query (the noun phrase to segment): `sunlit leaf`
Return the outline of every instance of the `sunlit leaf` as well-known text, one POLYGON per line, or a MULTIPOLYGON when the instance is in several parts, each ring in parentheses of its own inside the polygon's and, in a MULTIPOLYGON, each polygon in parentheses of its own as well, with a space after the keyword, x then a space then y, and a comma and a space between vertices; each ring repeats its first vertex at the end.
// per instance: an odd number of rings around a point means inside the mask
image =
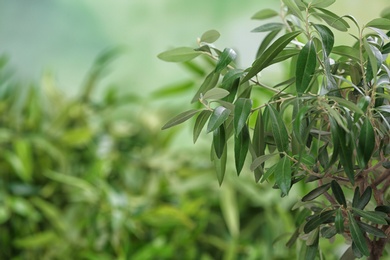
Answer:
POLYGON ((220 35, 220 33, 218 31, 214 30, 209 30, 202 34, 202 36, 200 38, 200 42, 210 43, 214 43, 215 41, 219 39, 220 35))
POLYGON ((275 181, 282 193, 282 197, 283 197, 289 194, 288 193, 291 187, 291 175, 292 173, 291 168, 291 164, 290 159, 286 156, 284 156, 284 157, 280 159, 276 166, 275 173, 275 181))
POLYGON ((215 88, 208 90, 205 94, 204 92, 203 99, 206 100, 221 99, 229 95, 229 91, 226 90, 221 88, 215 88))
POLYGON ((333 47, 332 52, 332 53, 355 60, 355 61, 360 62, 360 54, 358 49, 348 46, 342 45, 341 46, 337 46, 333 47))
POLYGON ((278 15, 278 12, 275 11, 271 9, 263 9, 254 14, 251 18, 252 19, 258 20, 262 20, 274 17, 278 15))
POLYGON ((294 15, 298 17, 301 21, 303 21, 305 20, 302 14, 302 13, 295 3, 291 0, 282 0, 283 3, 287 6, 289 11, 294 15))
POLYGON ((163 130, 182 123, 186 121, 198 113, 199 113, 200 110, 194 109, 192 109, 181 113, 167 122, 161 129, 163 130))
POLYGON ((241 130, 246 124, 247 119, 250 114, 252 106, 252 99, 240 98, 235 102, 234 115, 234 124, 235 134, 238 135, 240 134, 241 130))
POLYGON ((316 198, 324 193, 329 189, 331 185, 330 183, 326 183, 314 189, 307 194, 302 198, 302 201, 310 201, 316 198))
POLYGON ((255 60, 252 66, 248 72, 242 80, 242 83, 247 81, 268 66, 277 55, 296 37, 302 32, 299 31, 295 32, 287 33, 279 38, 265 50, 261 56, 255 60))
POLYGON ((177 48, 160 53, 157 57, 162 60, 169 62, 183 62, 191 60, 195 58, 201 54, 201 53, 196 51, 193 49, 189 47, 181 47, 177 48))
POLYGON ((229 117, 231 111, 228 109, 222 106, 218 106, 218 107, 214 109, 213 113, 210 118, 209 121, 207 128, 207 131, 208 133, 215 130, 216 129, 222 124, 226 121, 225 120, 229 117))
POLYGON ((213 146, 212 147, 212 155, 214 166, 216 171, 217 179, 219 183, 219 185, 221 185, 223 181, 225 175, 226 169, 227 153, 227 149, 225 145, 221 158, 218 158, 215 152, 215 150, 213 146))
POLYGON ((211 115, 212 113, 212 111, 208 110, 203 110, 198 116, 196 119, 193 132, 193 142, 195 143, 197 140, 204 126, 211 115))
POLYGON ((384 18, 377 18, 372 20, 366 24, 366 27, 373 27, 378 29, 389 30, 390 30, 390 19, 384 18))
POLYGON ((350 233, 351 231, 352 240, 355 244, 357 248, 363 255, 368 256, 369 256, 369 252, 367 244, 362 232, 359 226, 354 218, 350 212, 348 212, 349 225, 350 233))
POLYGON ((245 124, 242 129, 238 135, 235 135, 234 141, 235 161, 235 162, 236 169, 238 176, 241 171, 244 165, 244 164, 249 147, 250 141, 250 137, 248 128, 245 124))
POLYGON ((264 32, 273 31, 277 31, 281 30, 284 26, 284 24, 280 23, 269 23, 262 25, 258 27, 257 27, 250 32, 264 32))
POLYGON ((313 41, 308 41, 306 45, 302 49, 299 53, 296 68, 296 86, 298 94, 303 94, 308 88, 315 71, 316 67, 316 59, 317 59, 315 46, 313 41))
MULTIPOLYGON (((269 32, 264 38, 261 42, 257 52, 256 54, 256 58, 259 58, 263 53, 269 45, 279 33, 282 30, 276 30, 269 32)), ((389 48, 390 50, 390 47, 389 48)))

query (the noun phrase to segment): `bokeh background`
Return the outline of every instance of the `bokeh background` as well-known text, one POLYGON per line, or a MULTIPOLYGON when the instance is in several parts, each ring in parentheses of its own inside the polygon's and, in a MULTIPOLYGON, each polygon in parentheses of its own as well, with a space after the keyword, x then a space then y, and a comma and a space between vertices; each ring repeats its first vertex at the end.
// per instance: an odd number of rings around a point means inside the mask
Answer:
MULTIPOLYGON (((248 168, 239 178, 230 170, 223 185, 219 187, 209 160, 208 142, 211 138, 202 135, 196 146, 192 144, 191 123, 162 133, 159 128, 171 117, 189 106, 189 98, 195 90, 175 93, 161 91, 194 78, 193 74, 177 64, 166 63, 157 59, 158 53, 174 47, 196 46, 196 38, 209 29, 216 29, 222 34, 216 45, 221 48, 230 47, 239 53, 239 66, 250 66, 262 36, 249 32, 260 24, 249 17, 262 8, 279 9, 280 1, 236 0, 114 0, 110 1, 96 0, 0 0, 0 52, 1 58, 0 90, 0 145, 5 154, 0 157, 0 259, 114 259, 291 259, 299 254, 299 245, 288 248, 284 246, 306 212, 290 211, 295 202, 294 193, 305 193, 308 189, 302 186, 292 191, 292 196, 280 200, 279 194, 266 183, 256 185, 248 168), (91 81, 91 75, 107 62, 92 65, 99 54, 116 46, 122 50, 110 64, 108 69, 98 81, 91 81), (79 96, 90 84, 94 89, 92 97, 84 98, 79 96)), ((363 24, 374 18, 388 5, 388 1, 342 0, 329 9, 340 15, 351 14, 363 24)), ((332 244, 324 244, 324 249, 336 257, 343 252, 343 238, 339 238, 332 244)), ((342 43, 352 40, 336 36, 336 41, 342 43)))

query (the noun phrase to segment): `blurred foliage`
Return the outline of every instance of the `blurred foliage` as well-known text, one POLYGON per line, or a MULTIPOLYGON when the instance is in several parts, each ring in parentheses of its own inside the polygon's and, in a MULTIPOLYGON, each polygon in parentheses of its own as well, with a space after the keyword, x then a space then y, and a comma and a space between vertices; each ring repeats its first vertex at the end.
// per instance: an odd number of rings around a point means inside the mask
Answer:
POLYGON ((108 62, 116 55, 117 51, 108 51, 100 56, 91 70, 79 95, 73 98, 68 97, 58 89, 52 75, 46 74, 39 85, 27 85, 19 83, 13 78, 5 57, 1 57, 0 84, 0 143, 2 150, 0 158, 0 259, 290 259, 291 252, 282 245, 273 245, 274 240, 288 240, 287 231, 295 229, 295 216, 299 219, 300 211, 277 219, 273 218, 291 207, 291 202, 278 203, 278 194, 257 186, 245 173, 239 179, 232 174, 221 189, 216 181, 208 157, 208 152, 201 149, 194 153, 171 150, 171 143, 176 132, 160 133, 161 113, 140 111, 142 100, 133 95, 123 95, 113 87, 107 88, 103 97, 97 101, 90 96, 104 72, 108 62))

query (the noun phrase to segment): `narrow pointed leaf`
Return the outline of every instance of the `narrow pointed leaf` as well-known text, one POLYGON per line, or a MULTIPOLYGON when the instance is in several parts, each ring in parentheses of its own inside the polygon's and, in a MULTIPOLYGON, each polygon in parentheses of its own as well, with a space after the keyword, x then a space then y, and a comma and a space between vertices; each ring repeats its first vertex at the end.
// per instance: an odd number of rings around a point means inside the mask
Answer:
POLYGON ((298 32, 294 32, 288 33, 284 35, 279 38, 265 50, 261 56, 255 60, 250 69, 243 79, 241 83, 243 83, 247 81, 251 78, 256 75, 270 64, 275 57, 296 37, 301 33, 299 30, 298 32))
POLYGON ((291 187, 291 173, 292 175, 291 168, 291 163, 288 157, 284 155, 284 157, 280 159, 276 166, 275 173, 275 181, 282 193, 282 197, 283 197, 289 194, 288 193, 291 187))
POLYGON ((378 29, 389 30, 390 30, 390 19, 384 18, 376 18, 367 23, 366 27, 373 27, 378 29))
POLYGON ((203 128, 210 116, 211 116, 212 112, 208 110, 203 110, 197 117, 195 123, 193 133, 193 141, 195 144, 203 128))
POLYGON ((332 53, 355 60, 355 61, 360 62, 360 55, 359 50, 349 46, 342 45, 340 46, 336 46, 332 49, 332 53))
POLYGON ((276 156, 278 154, 274 153, 276 154, 268 154, 257 157, 252 163, 250 167, 251 171, 255 170, 257 168, 261 165, 268 160, 269 160, 276 156))
POLYGON ((375 236, 379 238, 387 238, 387 235, 381 230, 375 227, 360 221, 356 223, 360 226, 361 230, 365 232, 375 236))
POLYGON ((327 56, 329 56, 331 52, 334 45, 334 35, 333 33, 327 26, 318 24, 313 24, 314 27, 318 32, 320 34, 326 55, 327 56))
POLYGON ((317 13, 317 15, 321 17, 327 24, 336 29, 341 31, 346 32, 350 26, 349 25, 345 20, 332 12, 326 9, 321 8, 317 8, 323 13, 317 13))
POLYGON ((283 120, 279 114, 279 113, 272 105, 268 105, 270 106, 267 106, 269 113, 272 133, 275 140, 276 145, 279 152, 287 152, 288 150, 289 145, 288 134, 286 127, 283 120))
POLYGON ((221 185, 223 181, 225 174, 226 170, 227 154, 227 149, 225 145, 221 158, 218 158, 215 152, 215 150, 213 146, 212 147, 212 156, 216 172, 217 178, 219 185, 221 185))
MULTIPOLYGON (((282 30, 275 30, 270 32, 264 37, 264 38, 261 42, 261 43, 258 49, 256 54, 256 58, 259 58, 263 53, 269 45, 279 33, 282 30)), ((390 46, 389 48, 389 53, 390 51, 390 46)))
POLYGON ((209 90, 215 87, 218 82, 219 78, 219 73, 215 73, 214 71, 207 75, 207 76, 204 81, 191 101, 191 103, 193 103, 199 100, 200 96, 205 93, 209 90))
POLYGON ((366 117, 361 128, 359 138, 359 142, 358 146, 359 152, 362 156, 363 161, 363 165, 366 166, 370 159, 373 153, 375 146, 375 135, 374 130, 369 119, 366 117))
POLYGON ((353 212, 363 218, 375 224, 386 225, 387 223, 386 219, 385 219, 387 216, 387 214, 379 211, 366 211, 355 208, 352 208, 353 212))
POLYGON ((335 198, 339 204, 344 206, 345 209, 347 206, 345 196, 342 190, 342 189, 338 183, 334 180, 332 180, 331 184, 331 188, 334 196, 335 198))
POLYGON ((278 12, 275 11, 271 9, 263 9, 254 14, 251 18, 252 19, 258 20, 262 20, 274 17, 278 15, 278 12))
POLYGON ((240 134, 241 130, 246 124, 246 122, 251 111, 252 105, 252 99, 240 98, 235 102, 234 115, 234 125, 235 133, 236 135, 240 134))
POLYGON ((310 201, 316 198, 324 193, 329 189, 331 185, 330 183, 326 183, 326 184, 320 186, 311 191, 302 198, 302 201, 307 202, 305 201, 310 201))
POLYGON ((304 232, 307 234, 311 232, 313 230, 318 227, 322 224, 329 220, 333 215, 335 211, 336 210, 329 210, 318 214, 313 217, 308 221, 307 222, 304 227, 304 232))
POLYGON ((294 15, 298 17, 301 21, 303 21, 305 20, 302 14, 302 13, 296 4, 291 0, 282 0, 283 3, 287 6, 289 11, 294 15))
POLYGON ((335 221, 335 225, 337 233, 341 234, 344 233, 344 219, 341 208, 339 208, 336 210, 335 221))
POLYGON ((189 119, 198 113, 199 113, 200 110, 192 109, 193 110, 189 110, 178 115, 170 120, 161 128, 162 130, 167 129, 171 127, 182 123, 189 119))
POLYGON ((191 60, 195 58, 201 54, 201 53, 196 51, 193 49, 189 47, 181 47, 177 48, 160 53, 157 57, 162 60, 169 62, 183 62, 191 60))
POLYGON ((265 149, 265 132, 263 119, 262 112, 263 111, 259 110, 257 116, 254 130, 253 135, 253 147, 256 157, 264 155, 265 149))
POLYGON ((372 195, 372 189, 370 186, 366 188, 366 189, 360 197, 360 192, 358 187, 356 187, 354 194, 353 200, 352 202, 352 206, 355 208, 363 210, 370 200, 372 195))
POLYGON ((216 74, 217 73, 219 73, 224 69, 233 61, 234 61, 237 55, 235 51, 233 49, 229 48, 225 48, 221 55, 220 54, 218 62, 215 69, 216 74))
POLYGON ((285 24, 279 23, 269 23, 262 25, 258 27, 257 27, 250 32, 265 32, 279 30, 283 29, 284 25, 285 24))
POLYGON ((337 234, 337 231, 335 227, 333 226, 331 227, 324 227, 321 231, 322 238, 323 237, 329 239, 333 237, 337 234))
POLYGON ((213 131, 213 144, 217 158, 221 158, 222 155, 226 144, 226 139, 225 128, 223 124, 213 131))
POLYGON ((305 256, 305 260, 310 260, 315 259, 316 256, 318 252, 319 238, 319 229, 317 228, 310 234, 309 238, 306 242, 307 247, 306 250, 305 256))
POLYGON ((226 90, 221 88, 214 88, 212 89, 211 89, 205 93, 204 94, 203 98, 204 100, 221 99, 229 95, 229 91, 226 90))
POLYGON ((350 233, 351 231, 352 240, 355 244, 357 248, 363 255, 368 256, 369 256, 369 252, 367 244, 362 232, 359 226, 354 218, 350 212, 348 212, 349 225, 350 233))
POLYGON ((204 32, 200 39, 200 42, 210 43, 214 43, 215 41, 219 39, 220 35, 220 33, 218 31, 214 30, 211 30, 204 32))
POLYGON ((215 130, 216 129, 222 124, 224 123, 229 116, 231 111, 228 109, 222 106, 218 106, 218 107, 214 109, 213 113, 210 118, 209 121, 207 128, 207 131, 208 133, 215 130))
POLYGON ((298 94, 303 94, 308 88, 316 68, 316 51, 315 46, 313 41, 309 41, 302 49, 299 54, 298 57, 296 71, 296 86, 298 94))
POLYGON ((235 136, 234 141, 235 161, 236 170, 238 175, 239 175, 244 165, 246 157, 248 152, 250 141, 250 137, 248 127, 244 125, 240 134, 235 136))
POLYGON ((320 8, 326 8, 332 5, 336 0, 313 0, 311 3, 312 8, 313 7, 320 8))

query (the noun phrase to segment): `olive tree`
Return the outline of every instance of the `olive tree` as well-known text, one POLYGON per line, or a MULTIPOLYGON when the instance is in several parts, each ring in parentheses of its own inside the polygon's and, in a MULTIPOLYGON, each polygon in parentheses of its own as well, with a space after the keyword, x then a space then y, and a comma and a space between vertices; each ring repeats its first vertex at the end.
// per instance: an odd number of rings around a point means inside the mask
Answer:
POLYGON ((198 40, 198 46, 176 48, 159 54, 160 59, 170 62, 188 62, 201 55, 214 62, 214 67, 205 78, 191 102, 202 105, 181 113, 166 123, 162 128, 167 129, 196 116, 193 134, 194 143, 203 129, 212 135, 211 158, 215 166, 218 182, 222 184, 225 174, 228 151, 233 150, 236 170, 239 175, 248 160, 256 182, 271 184, 280 191, 282 197, 288 196, 291 188, 298 183, 317 183, 312 190, 300 198, 294 207, 303 209, 306 217, 286 245, 291 246, 299 239, 304 240, 302 251, 306 259, 314 259, 321 254, 319 239, 331 239, 338 234, 343 236, 349 248, 344 255, 345 259, 366 256, 370 259, 378 259, 384 254, 390 231, 389 223, 390 149, 389 139, 390 123, 390 69, 388 55, 390 51, 390 10, 383 11, 381 17, 362 25, 351 15, 340 16, 327 9, 336 0, 282 0, 280 12, 269 9, 259 11, 251 18, 261 21, 279 16, 280 23, 273 21, 256 27, 253 32, 265 34, 251 66, 240 70, 235 63, 236 53, 232 48, 217 49, 214 43, 220 36, 216 30, 207 31, 198 40), (354 42, 349 45, 338 45, 335 38, 334 29, 343 33, 354 42), (275 76, 270 73, 261 73, 277 63, 280 69, 286 68, 285 76, 275 76))

